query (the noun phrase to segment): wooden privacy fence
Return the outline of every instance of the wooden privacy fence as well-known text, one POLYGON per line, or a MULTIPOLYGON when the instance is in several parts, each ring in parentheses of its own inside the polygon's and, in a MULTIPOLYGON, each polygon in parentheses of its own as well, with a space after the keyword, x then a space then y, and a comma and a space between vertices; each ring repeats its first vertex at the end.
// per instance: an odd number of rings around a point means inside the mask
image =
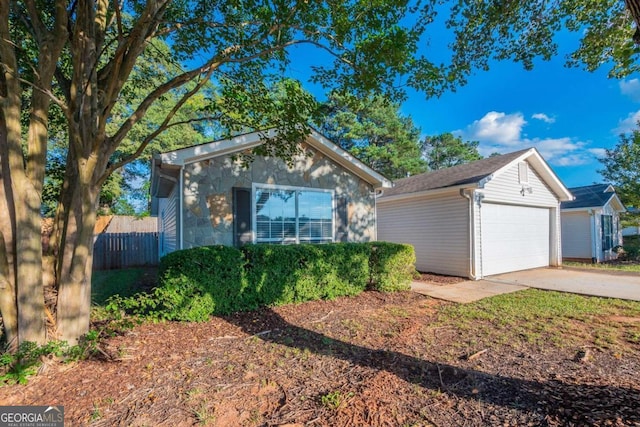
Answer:
POLYGON ((146 266, 153 266, 158 264, 158 232, 147 232, 141 233, 131 232, 129 233, 103 233, 98 235, 94 244, 94 251, 93 270, 101 270, 120 269, 124 268, 146 266))

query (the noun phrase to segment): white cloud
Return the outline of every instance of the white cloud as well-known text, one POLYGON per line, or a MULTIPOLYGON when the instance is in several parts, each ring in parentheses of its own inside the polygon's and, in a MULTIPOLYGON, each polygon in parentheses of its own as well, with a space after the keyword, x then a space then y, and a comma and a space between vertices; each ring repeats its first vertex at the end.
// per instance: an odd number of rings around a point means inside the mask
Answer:
POLYGON ((550 117, 544 113, 536 113, 532 115, 532 118, 535 119, 543 121, 546 123, 550 124, 555 122, 556 120, 555 118, 551 117, 550 117))
POLYGON ((585 164, 592 160, 586 151, 584 150, 586 143, 579 141, 574 141, 567 136, 562 138, 554 138, 526 140, 532 144, 549 163, 560 166, 572 166, 585 164))
MULTIPOLYGON (((534 147, 539 151, 546 161, 555 166, 576 166, 593 162, 594 158, 601 157, 605 150, 601 148, 588 148, 589 143, 569 137, 547 138, 530 137, 523 132, 527 124, 522 114, 518 112, 509 114, 502 112, 490 111, 480 119, 474 121, 463 130, 457 130, 456 134, 467 140, 480 140, 479 151, 484 157, 496 152, 502 154, 530 147, 534 147)), ((542 113, 536 113, 532 118, 551 123, 555 120, 542 113)))
POLYGON ((636 102, 640 102, 640 79, 635 78, 628 81, 624 80, 619 83, 619 87, 622 94, 627 96, 636 102))
POLYGON ((463 133, 470 139, 496 143, 499 145, 515 145, 519 141, 523 126, 527 123, 521 113, 506 114, 503 112, 492 111, 485 114, 485 116, 469 125, 463 133))
POLYGON ((617 134, 630 132, 637 128, 637 124, 640 119, 640 109, 639 111, 633 112, 628 114, 627 118, 620 120, 617 127, 613 131, 617 134))
POLYGON ((603 158, 605 157, 607 153, 605 148, 593 148, 586 151, 588 151, 597 158, 603 158))

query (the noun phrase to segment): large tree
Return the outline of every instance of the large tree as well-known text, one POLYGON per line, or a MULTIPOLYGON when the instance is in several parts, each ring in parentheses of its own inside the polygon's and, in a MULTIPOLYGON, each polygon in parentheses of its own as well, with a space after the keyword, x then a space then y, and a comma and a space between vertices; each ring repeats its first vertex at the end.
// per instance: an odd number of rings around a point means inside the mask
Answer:
POLYGON ((401 115, 399 105, 382 96, 374 96, 363 98, 358 98, 348 94, 333 92, 323 106, 324 112, 320 128, 331 140, 352 153, 371 167, 391 179, 401 178, 425 171, 425 163, 421 158, 419 142, 419 131, 410 117, 401 115))
POLYGON ((478 150, 479 141, 463 141, 461 137, 448 133, 438 135, 425 137, 421 142, 421 148, 429 170, 436 170, 450 167, 471 162, 476 160, 483 159, 478 150))

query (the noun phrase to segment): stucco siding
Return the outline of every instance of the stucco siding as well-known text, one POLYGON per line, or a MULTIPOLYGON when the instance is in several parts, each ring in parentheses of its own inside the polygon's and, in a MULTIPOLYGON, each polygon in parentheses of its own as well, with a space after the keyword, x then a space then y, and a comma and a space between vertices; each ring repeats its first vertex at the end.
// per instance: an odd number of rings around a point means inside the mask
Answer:
POLYGON ((452 275, 467 276, 469 272, 469 243, 468 232, 469 228, 468 211, 469 202, 457 193, 437 197, 385 201, 381 199, 378 204, 378 240, 410 244, 414 246, 417 260, 416 268, 420 271, 452 275))
POLYGON ((484 190, 484 197, 486 201, 498 203, 516 204, 532 206, 558 207, 558 198, 549 188, 531 166, 528 169, 528 185, 532 191, 525 190, 523 196, 523 184, 519 182, 518 163, 506 170, 486 184, 484 190))
POLYGON ((592 230, 591 217, 586 211, 578 211, 576 212, 566 212, 562 213, 562 253, 564 258, 576 258, 591 259, 592 255, 592 230))
MULTIPOLYGON (((375 239, 375 200, 372 186, 364 181, 316 150, 305 145, 305 152, 295 157, 291 166, 280 158, 258 157, 246 167, 238 160, 228 155, 202 160, 185 166, 183 191, 184 207, 183 236, 185 248, 214 244, 233 245, 234 241, 233 212, 233 187, 251 188, 254 183, 281 186, 314 188, 335 190, 335 198, 345 198, 347 202, 348 220, 348 241, 367 241, 375 239)), ((334 211, 334 226, 338 222, 334 211)))

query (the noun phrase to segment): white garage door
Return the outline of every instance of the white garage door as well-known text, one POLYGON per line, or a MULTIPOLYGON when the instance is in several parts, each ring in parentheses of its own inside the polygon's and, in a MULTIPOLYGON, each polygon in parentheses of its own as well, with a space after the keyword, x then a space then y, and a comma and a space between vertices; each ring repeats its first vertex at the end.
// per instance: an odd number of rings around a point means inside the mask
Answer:
POLYGON ((481 208, 481 224, 482 274, 486 276, 507 272, 547 266, 549 265, 550 235, 549 219, 550 215, 549 209, 484 203, 481 208))

